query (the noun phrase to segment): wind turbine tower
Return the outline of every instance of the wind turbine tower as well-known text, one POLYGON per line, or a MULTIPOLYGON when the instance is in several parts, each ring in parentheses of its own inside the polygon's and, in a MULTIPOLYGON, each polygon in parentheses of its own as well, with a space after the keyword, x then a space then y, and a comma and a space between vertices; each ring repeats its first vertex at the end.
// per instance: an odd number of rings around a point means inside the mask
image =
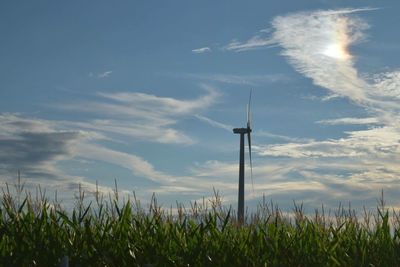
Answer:
POLYGON ((251 146, 251 134, 252 130, 250 109, 252 92, 250 90, 249 102, 247 106, 247 124, 245 128, 234 128, 233 131, 234 134, 240 134, 240 149, 239 172, 239 179, 238 202, 238 220, 241 225, 244 221, 244 186, 245 166, 244 147, 245 139, 244 137, 247 133, 249 152, 250 165, 251 173, 251 180, 252 178, 252 169, 251 146))

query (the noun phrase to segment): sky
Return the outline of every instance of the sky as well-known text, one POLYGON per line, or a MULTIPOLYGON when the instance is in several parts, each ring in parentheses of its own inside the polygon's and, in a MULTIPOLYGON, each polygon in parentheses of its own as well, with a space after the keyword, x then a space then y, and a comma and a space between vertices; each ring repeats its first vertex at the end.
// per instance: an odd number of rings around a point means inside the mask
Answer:
POLYGON ((72 201, 80 185, 90 196, 97 188, 105 194, 113 190, 115 181, 121 194, 128 196, 134 194, 145 202, 155 193, 161 205, 167 208, 178 202, 187 205, 211 196, 218 190, 225 205, 237 206, 239 136, 232 133, 232 128, 246 126, 246 106, 252 89, 252 139, 253 183, 250 178, 248 153, 246 156, 246 205, 253 209, 264 197, 275 202, 284 209, 293 208, 293 201, 302 202, 310 209, 322 206, 334 208, 341 203, 350 203, 354 208, 375 207, 382 190, 388 206, 399 208, 400 174, 400 37, 398 33, 400 1, 346 1, 342 0, 270 1, 44 1, 1 1, 0 6, 0 187, 17 182, 18 169, 27 190, 34 190, 39 184, 52 194, 56 191, 66 206, 72 201))

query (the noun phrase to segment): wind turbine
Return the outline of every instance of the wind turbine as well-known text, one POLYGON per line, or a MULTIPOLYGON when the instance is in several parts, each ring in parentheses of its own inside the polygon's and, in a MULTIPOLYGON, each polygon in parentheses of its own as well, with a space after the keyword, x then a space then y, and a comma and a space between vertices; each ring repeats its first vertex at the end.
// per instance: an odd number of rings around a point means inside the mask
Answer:
POLYGON ((244 221, 244 181, 245 169, 244 162, 245 164, 244 149, 244 135, 247 134, 248 139, 249 155, 251 174, 251 180, 252 178, 252 169, 251 146, 251 135, 252 129, 250 108, 252 91, 250 91, 249 100, 247 107, 247 123, 246 128, 234 128, 233 131, 234 134, 240 134, 240 150, 239 173, 239 180, 238 203, 238 220, 241 225, 244 221))

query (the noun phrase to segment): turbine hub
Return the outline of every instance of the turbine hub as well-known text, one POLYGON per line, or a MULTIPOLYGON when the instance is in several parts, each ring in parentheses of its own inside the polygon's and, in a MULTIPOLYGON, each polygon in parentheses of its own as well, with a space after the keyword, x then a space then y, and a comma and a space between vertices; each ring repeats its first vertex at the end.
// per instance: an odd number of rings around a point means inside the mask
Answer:
POLYGON ((238 134, 246 134, 251 132, 253 130, 250 128, 234 128, 233 131, 233 133, 238 134))

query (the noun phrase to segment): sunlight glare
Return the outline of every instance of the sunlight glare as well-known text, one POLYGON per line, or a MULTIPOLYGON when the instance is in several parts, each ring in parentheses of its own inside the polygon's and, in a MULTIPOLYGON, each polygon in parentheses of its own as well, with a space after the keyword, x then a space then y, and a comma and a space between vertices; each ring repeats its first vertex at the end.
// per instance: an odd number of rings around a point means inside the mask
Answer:
POLYGON ((351 58, 351 55, 348 50, 348 47, 351 41, 348 35, 348 21, 344 18, 340 18, 342 19, 337 20, 334 26, 333 31, 329 33, 330 37, 327 41, 326 46, 323 47, 322 54, 331 58, 339 60, 347 60, 351 58))
POLYGON ((350 58, 350 54, 346 51, 346 48, 342 45, 338 43, 334 43, 336 44, 331 44, 327 46, 325 50, 323 52, 324 55, 337 59, 345 60, 349 58, 350 58))

